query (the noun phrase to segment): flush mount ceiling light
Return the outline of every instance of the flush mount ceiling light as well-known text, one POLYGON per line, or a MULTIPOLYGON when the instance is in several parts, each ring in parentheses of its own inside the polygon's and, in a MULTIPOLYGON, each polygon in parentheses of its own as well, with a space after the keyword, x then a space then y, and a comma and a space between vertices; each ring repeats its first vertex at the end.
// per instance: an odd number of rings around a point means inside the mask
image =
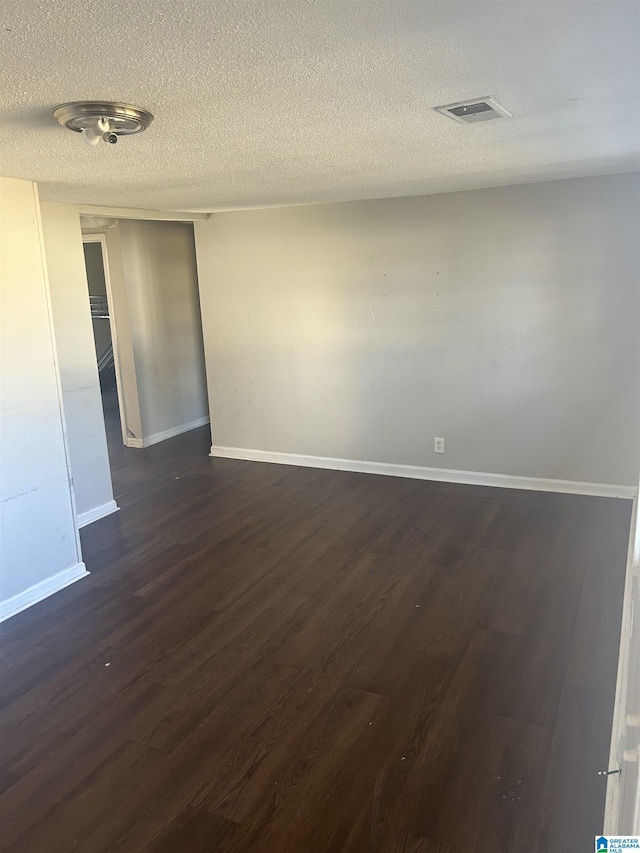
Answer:
POLYGON ((153 115, 147 111, 129 104, 104 101, 82 101, 63 104, 54 109, 53 115, 61 125, 82 135, 87 144, 94 147, 102 140, 112 144, 117 143, 119 137, 144 131, 153 120, 153 115))
POLYGON ((105 231, 119 223, 115 218, 90 215, 79 215, 80 223, 82 231, 105 231))
POLYGON ((438 111, 460 123, 470 124, 505 117, 511 117, 513 116, 492 97, 483 97, 467 101, 451 104, 434 108, 438 111))

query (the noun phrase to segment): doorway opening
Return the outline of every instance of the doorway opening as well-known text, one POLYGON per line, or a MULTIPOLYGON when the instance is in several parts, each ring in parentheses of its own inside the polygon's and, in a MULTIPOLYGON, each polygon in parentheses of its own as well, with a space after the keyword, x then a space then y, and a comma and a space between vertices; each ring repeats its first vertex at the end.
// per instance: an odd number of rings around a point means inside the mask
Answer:
POLYGON ((108 446, 112 447, 118 443, 127 444, 127 428, 117 344, 117 334, 112 306, 113 305, 105 234, 83 234, 83 245, 96 355, 108 446))

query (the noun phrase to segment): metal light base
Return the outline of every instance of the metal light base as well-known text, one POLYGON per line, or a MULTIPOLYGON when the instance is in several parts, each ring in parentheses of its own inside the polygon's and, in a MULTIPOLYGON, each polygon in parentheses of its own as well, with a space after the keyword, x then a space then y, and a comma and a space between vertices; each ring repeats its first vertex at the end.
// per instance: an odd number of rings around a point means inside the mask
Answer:
POLYGON ((119 135, 129 135, 141 132, 148 128, 153 119, 153 115, 147 111, 132 105, 115 102, 101 101, 83 101, 66 103, 58 106, 53 112, 54 116, 62 126, 79 133, 88 128, 99 118, 108 118, 111 132, 119 135))

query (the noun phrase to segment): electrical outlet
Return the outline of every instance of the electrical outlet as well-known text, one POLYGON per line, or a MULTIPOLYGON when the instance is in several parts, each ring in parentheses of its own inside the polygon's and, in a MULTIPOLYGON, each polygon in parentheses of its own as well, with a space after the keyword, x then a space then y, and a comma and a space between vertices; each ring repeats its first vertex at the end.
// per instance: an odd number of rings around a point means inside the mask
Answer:
POLYGON ((445 441, 443 437, 434 437, 434 453, 440 453, 444 454, 445 450, 445 441))

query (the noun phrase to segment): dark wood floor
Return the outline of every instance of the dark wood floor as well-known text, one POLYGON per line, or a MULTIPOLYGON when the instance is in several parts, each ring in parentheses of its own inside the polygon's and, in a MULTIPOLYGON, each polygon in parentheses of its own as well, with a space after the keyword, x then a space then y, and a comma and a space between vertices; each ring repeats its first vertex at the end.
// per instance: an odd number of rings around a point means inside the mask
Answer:
POLYGON ((329 853, 343 851, 387 853, 574 853, 591 849, 603 815, 605 782, 595 774, 607 764, 630 505, 624 501, 461 486, 208 458, 208 430, 200 429, 142 451, 113 446, 112 461, 120 512, 82 531, 89 577, 1 626, 2 770, 0 774, 0 850, 38 853, 85 851, 329 853))

